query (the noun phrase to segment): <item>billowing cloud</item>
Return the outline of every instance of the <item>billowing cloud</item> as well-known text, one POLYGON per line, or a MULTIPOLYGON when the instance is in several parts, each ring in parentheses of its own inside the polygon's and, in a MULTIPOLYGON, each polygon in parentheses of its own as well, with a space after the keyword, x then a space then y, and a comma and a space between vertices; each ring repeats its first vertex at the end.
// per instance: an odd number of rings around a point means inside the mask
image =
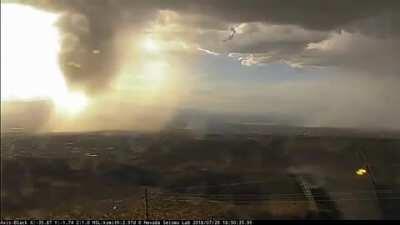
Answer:
MULTIPOLYGON (((160 12, 171 12, 160 21, 164 27, 173 24, 178 29, 168 31, 200 45, 200 48, 215 52, 220 52, 224 50, 230 53, 248 54, 244 63, 284 61, 298 66, 304 62, 295 63, 291 61, 303 61, 300 56, 305 55, 305 65, 310 60, 310 52, 304 52, 309 44, 322 42, 328 39, 328 33, 343 30, 351 33, 356 32, 361 32, 366 35, 374 34, 378 37, 397 36, 400 27, 399 20, 400 3, 395 0, 377 1, 373 0, 355 1, 340 0, 332 1, 311 0, 305 1, 257 0, 253 1, 239 0, 234 2, 225 0, 187 1, 163 1, 159 0, 139 1, 131 1, 127 0, 115 1, 104 0, 96 1, 72 0, 57 0, 49 1, 21 1, 46 9, 60 12, 64 15, 59 23, 60 28, 63 32, 63 47, 59 58, 69 83, 74 86, 79 86, 91 92, 97 92, 102 89, 106 88, 117 72, 124 54, 127 39, 122 35, 127 35, 127 30, 135 30, 129 33, 131 41, 139 32, 145 32, 149 25, 159 17, 160 12), (220 43, 231 34, 230 26, 239 25, 233 41, 220 43)), ((325 57, 330 54, 325 51, 320 53, 325 57)), ((398 47, 397 40, 392 43, 398 47)), ((320 57, 315 53, 311 54, 320 57)))
POLYGON ((393 37, 381 39, 373 36, 369 36, 359 33, 352 33, 345 31, 333 32, 316 42, 309 41, 299 42, 297 48, 294 46, 290 46, 277 42, 275 46, 264 52, 240 52, 230 53, 229 56, 237 58, 243 65, 265 64, 277 62, 283 62, 293 67, 300 68, 305 66, 312 67, 332 67, 339 68, 372 74, 379 76, 397 76, 400 70, 400 66, 395 62, 400 56, 400 40, 393 37))

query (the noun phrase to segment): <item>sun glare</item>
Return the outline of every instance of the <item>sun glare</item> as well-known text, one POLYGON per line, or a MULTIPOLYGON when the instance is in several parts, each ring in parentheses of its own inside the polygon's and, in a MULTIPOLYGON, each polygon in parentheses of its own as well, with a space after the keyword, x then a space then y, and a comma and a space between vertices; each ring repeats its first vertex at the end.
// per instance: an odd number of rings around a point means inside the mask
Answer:
POLYGON ((144 65, 144 74, 140 77, 144 80, 149 83, 149 85, 156 87, 160 86, 164 81, 166 78, 166 72, 168 69, 168 64, 164 62, 149 62, 144 65))
POLYGON ((86 96, 81 93, 77 92, 74 93, 69 93, 63 96, 59 96, 56 102, 58 103, 56 103, 58 107, 57 107, 62 113, 66 113, 70 115, 74 115, 80 112, 87 106, 88 102, 88 100, 86 96))
POLYGON ((54 24, 58 20, 58 15, 38 10, 28 6, 7 3, 1 5, 1 100, 4 101, 42 99, 50 99, 58 106, 67 111, 75 113, 83 109, 87 104, 87 100, 82 94, 70 93, 68 89, 58 62, 58 55, 60 47, 60 36, 58 31, 54 24))
POLYGON ((143 47, 146 51, 151 53, 155 53, 160 51, 160 46, 158 42, 151 38, 146 38, 148 39, 145 39, 143 43, 143 47))

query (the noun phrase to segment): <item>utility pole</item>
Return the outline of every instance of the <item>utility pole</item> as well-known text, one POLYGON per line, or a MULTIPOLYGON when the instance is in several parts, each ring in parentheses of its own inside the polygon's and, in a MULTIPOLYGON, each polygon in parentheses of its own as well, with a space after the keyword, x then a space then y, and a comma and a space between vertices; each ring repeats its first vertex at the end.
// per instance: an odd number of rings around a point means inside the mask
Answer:
POLYGON ((376 179, 374 174, 372 168, 369 163, 368 160, 366 153, 362 150, 360 150, 359 153, 359 155, 363 164, 364 164, 367 170, 367 175, 372 184, 374 188, 374 190, 377 186, 376 179))
POLYGON ((144 197, 145 197, 144 201, 145 209, 145 218, 147 221, 149 217, 148 214, 148 192, 147 187, 145 187, 144 192, 144 197))
POLYGON ((373 186, 376 199, 380 208, 381 214, 384 219, 396 219, 398 214, 397 210, 399 206, 398 200, 394 199, 392 201, 393 195, 392 191, 393 187, 393 186, 389 184, 380 182, 379 184, 377 183, 375 175, 373 171, 372 172, 372 168, 368 162, 368 159, 366 154, 362 149, 359 153, 361 158, 365 164, 367 171, 367 175, 373 186))
POLYGON ((362 162, 365 167, 367 171, 367 173, 366 174, 373 187, 374 191, 374 196, 378 201, 378 193, 376 192, 378 187, 372 168, 369 162, 366 154, 362 149, 358 151, 360 157, 362 162))

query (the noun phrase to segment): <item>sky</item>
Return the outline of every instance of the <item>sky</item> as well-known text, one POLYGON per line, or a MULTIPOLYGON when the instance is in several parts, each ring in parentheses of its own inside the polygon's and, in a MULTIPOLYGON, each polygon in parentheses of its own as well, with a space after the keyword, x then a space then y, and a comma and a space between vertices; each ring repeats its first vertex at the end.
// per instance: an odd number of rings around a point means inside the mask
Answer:
MULTIPOLYGON (((188 0, 184 1, 138 0, 23 0, 19 1, 2 1, 2 42, 2 120, 19 121, 13 117, 27 114, 35 118, 32 127, 48 130, 160 129, 175 117, 179 111, 189 109, 231 115, 258 115, 290 118, 290 125, 303 126, 315 126, 400 129, 400 64, 400 2, 396 0, 336 0, 332 1, 314 0, 188 0), (50 102, 47 110, 30 110, 31 105, 44 100, 50 102)), ((17 126, 27 125, 26 121, 17 126)))

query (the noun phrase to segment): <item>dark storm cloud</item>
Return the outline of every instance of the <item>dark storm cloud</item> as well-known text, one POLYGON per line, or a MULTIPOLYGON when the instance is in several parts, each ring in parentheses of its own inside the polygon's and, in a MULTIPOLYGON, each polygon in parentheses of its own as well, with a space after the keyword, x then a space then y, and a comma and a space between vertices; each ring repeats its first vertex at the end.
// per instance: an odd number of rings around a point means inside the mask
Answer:
MULTIPOLYGON (((194 26, 205 31, 226 29, 226 33, 220 34, 213 38, 211 33, 203 32, 203 36, 192 37, 193 41, 200 43, 201 47, 207 50, 221 52, 230 52, 251 54, 258 53, 261 58, 254 57, 254 62, 263 61, 259 59, 270 59, 266 62, 277 60, 290 61, 301 61, 297 64, 314 64, 305 62, 299 57, 305 55, 307 62, 314 62, 313 54, 301 52, 311 42, 319 42, 324 40, 328 32, 344 29, 350 32, 361 32, 367 35, 374 35, 379 37, 396 36, 400 30, 400 0, 337 0, 333 1, 313 0, 198 0, 173 1, 151 0, 52 0, 28 1, 21 1, 41 8, 63 13, 59 23, 62 33, 62 49, 60 55, 60 62, 69 85, 82 88, 91 93, 99 92, 107 87, 121 65, 121 57, 125 49, 121 47, 121 33, 130 29, 133 33, 143 33, 148 23, 156 18, 159 10, 171 10, 183 16, 191 16, 192 20, 186 23, 187 27, 194 26), (286 26, 294 26, 309 32, 317 32, 326 34, 316 34, 302 39, 270 42, 259 39, 255 41, 250 40, 245 44, 241 44, 241 39, 245 41, 246 33, 235 35, 235 39, 229 42, 224 47, 208 44, 207 40, 214 42, 225 39, 232 24, 249 23, 254 22, 286 26)), ((328 64, 331 58, 324 57, 328 64)), ((324 56, 331 54, 323 52, 324 56)))
POLYGON ((123 1, 112 1, 104 0, 94 1, 72 0, 65 1, 61 0, 55 1, 21 1, 44 9, 61 13, 61 17, 57 24, 60 29, 62 42, 60 54, 60 63, 68 84, 74 88, 80 88, 92 94, 100 92, 107 87, 121 65, 121 57, 123 53, 119 47, 120 35, 124 30, 130 29, 137 32, 141 32, 143 26, 149 19, 154 18, 157 12, 149 5, 143 5, 144 0, 139 2, 123 1))
POLYGON ((207 0, 203 1, 185 1, 185 4, 175 4, 178 10, 190 11, 218 18, 227 22, 239 23, 246 22, 265 22, 275 24, 287 24, 298 25, 307 29, 322 30, 332 30, 341 28, 347 24, 375 16, 386 15, 385 20, 391 23, 390 31, 397 29, 396 23, 399 23, 397 15, 400 7, 400 2, 395 0, 385 0, 381 1, 371 0, 337 0, 333 1, 313 0, 260 0, 256 1, 240 0, 235 1, 223 0, 207 0))

